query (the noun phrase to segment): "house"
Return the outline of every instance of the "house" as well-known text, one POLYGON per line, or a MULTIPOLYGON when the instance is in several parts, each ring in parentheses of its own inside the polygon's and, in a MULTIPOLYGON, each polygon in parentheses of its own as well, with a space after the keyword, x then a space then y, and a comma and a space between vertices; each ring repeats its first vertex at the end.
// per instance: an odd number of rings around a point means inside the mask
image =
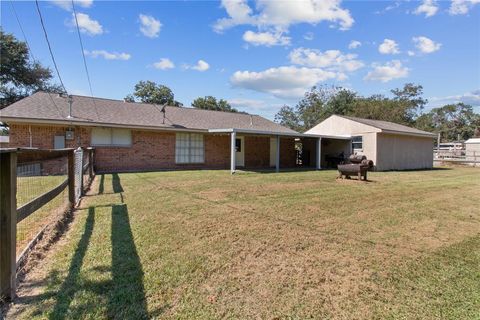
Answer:
POLYGON ((70 96, 38 92, 15 103, 0 111, 0 121, 8 123, 10 130, 9 147, 59 148, 72 147, 95 147, 95 162, 97 171, 130 171, 176 169, 229 169, 233 172, 238 168, 256 169, 272 167, 277 169, 297 167, 297 153, 295 144, 301 141, 310 146, 308 152, 313 161, 304 161, 304 165, 319 169, 321 165, 321 139, 326 137, 302 134, 257 115, 223 112, 140 103, 133 103, 115 100, 74 95, 70 96))
MULTIPOLYGON (((376 171, 397 170, 424 169, 433 167, 433 160, 434 134, 406 126, 390 122, 335 115, 333 115, 306 132, 306 134, 351 137, 351 146, 342 145, 344 154, 363 154, 369 159, 373 160, 376 171)), ((334 147, 338 148, 340 147, 337 143, 334 147)))

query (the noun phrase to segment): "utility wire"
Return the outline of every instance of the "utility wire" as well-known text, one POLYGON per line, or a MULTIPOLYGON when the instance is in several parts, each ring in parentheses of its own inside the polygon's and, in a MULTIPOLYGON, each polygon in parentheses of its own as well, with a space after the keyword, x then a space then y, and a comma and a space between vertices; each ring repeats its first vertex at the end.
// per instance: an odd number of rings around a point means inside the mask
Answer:
POLYGON ((28 42, 23 28, 21 24, 18 16, 13 4, 13 1, 9 1, 11 8, 14 14, 20 29, 26 44, 30 55, 31 56, 33 61, 35 62, 36 60, 34 56, 30 46, 28 42))
POLYGON ((81 34, 78 22, 77 15, 75 7, 74 0, 71 0, 73 12, 74 18, 75 16, 75 21, 78 35, 80 46, 83 59, 83 62, 89 86, 90 92, 91 97, 95 111, 97 116, 97 120, 99 120, 99 116, 94 97, 89 73, 85 56, 85 53, 81 36, 81 34))
MULTIPOLYGON (((16 11, 14 6, 13 1, 9 1, 10 5, 20 29, 27 47, 29 53, 35 65, 36 61, 37 62, 34 55, 32 50, 25 33, 18 15, 16 11)), ((46 91, 52 103, 61 117, 63 117, 63 115, 54 100, 50 92, 46 91)))
POLYGON ((48 37, 48 36, 44 23, 42 15, 40 9, 38 0, 35 0, 37 10, 40 20, 41 24, 44 34, 48 47, 54 66, 58 77, 64 92, 68 94, 63 82, 55 59, 53 53, 48 37))

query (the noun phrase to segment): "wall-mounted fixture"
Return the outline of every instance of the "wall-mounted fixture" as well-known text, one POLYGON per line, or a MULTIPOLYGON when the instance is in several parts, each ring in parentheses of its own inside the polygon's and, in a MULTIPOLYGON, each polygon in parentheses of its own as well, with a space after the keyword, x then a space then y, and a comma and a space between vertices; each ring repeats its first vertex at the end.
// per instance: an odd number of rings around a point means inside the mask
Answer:
POLYGON ((74 132, 73 128, 68 128, 66 131, 65 135, 65 139, 68 140, 73 140, 74 138, 74 132))

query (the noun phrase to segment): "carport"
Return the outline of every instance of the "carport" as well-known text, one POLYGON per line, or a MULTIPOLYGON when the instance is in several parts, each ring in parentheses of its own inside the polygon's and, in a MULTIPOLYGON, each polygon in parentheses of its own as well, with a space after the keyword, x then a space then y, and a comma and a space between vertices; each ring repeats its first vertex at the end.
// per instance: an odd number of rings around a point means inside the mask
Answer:
POLYGON ((233 175, 238 168, 248 167, 245 162, 245 158, 246 150, 258 148, 269 149, 257 151, 269 154, 269 165, 263 167, 273 167, 277 173, 282 168, 296 168, 294 167, 309 168, 319 170, 323 167, 328 166, 332 157, 339 156, 343 151, 344 156, 348 156, 351 152, 351 137, 327 136, 311 134, 276 132, 244 129, 227 128, 225 129, 210 129, 209 133, 230 135, 230 170, 233 175), (269 142, 259 145, 249 144, 247 140, 251 137, 260 137, 269 138, 269 142), (299 151, 302 158, 299 162, 298 156, 299 151), (296 149, 300 143, 301 149, 296 149))

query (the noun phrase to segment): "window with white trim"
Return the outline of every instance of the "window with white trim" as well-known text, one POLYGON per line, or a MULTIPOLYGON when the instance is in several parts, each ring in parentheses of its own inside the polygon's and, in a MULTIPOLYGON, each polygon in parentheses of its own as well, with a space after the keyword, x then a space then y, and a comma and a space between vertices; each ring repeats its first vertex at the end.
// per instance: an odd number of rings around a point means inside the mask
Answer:
POLYGON ((361 136, 356 136, 352 137, 352 149, 354 152, 357 151, 363 151, 363 137, 361 136))
POLYGON ((175 157, 176 163, 180 164, 191 163, 204 163, 204 140, 202 134, 190 133, 176 133, 176 140, 175 157))
POLYGON ((91 146, 121 146, 125 147, 127 146, 131 146, 132 143, 131 130, 127 129, 109 128, 93 128, 91 138, 91 146))

